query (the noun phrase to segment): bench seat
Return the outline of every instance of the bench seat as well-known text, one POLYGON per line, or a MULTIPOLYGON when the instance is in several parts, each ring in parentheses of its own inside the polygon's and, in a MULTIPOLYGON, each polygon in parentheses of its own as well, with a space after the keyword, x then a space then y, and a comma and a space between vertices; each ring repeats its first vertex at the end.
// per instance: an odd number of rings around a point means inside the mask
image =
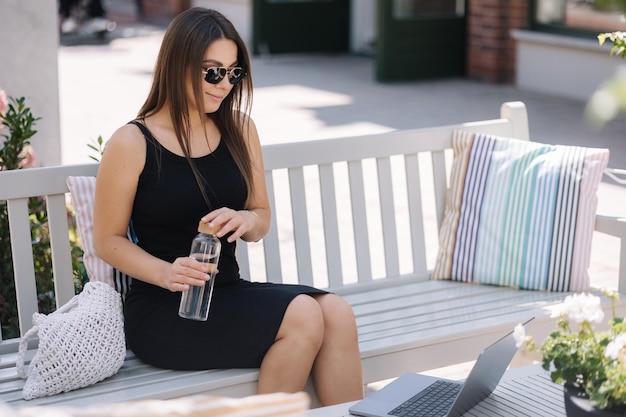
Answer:
POLYGON ((469 361, 475 360, 481 350, 513 329, 515 325, 535 316, 530 333, 539 338, 547 336, 554 328, 555 320, 549 317, 551 309, 561 304, 567 293, 540 292, 445 281, 427 281, 346 296, 356 311, 365 381, 370 382, 395 377, 408 370, 417 372, 469 361))
MULTIPOLYGON (((532 334, 544 337, 554 328, 554 320, 548 316, 549 309, 562 302, 565 293, 537 292, 445 281, 406 282, 407 283, 348 294, 344 297, 353 305, 359 330, 359 339, 365 379, 368 383, 394 377, 408 371, 417 372, 475 359, 482 349, 509 331, 518 323, 532 317, 536 317, 532 324, 532 334)), ((28 401, 21 399, 21 391, 24 381, 18 378, 15 368, 16 353, 3 355, 0 370, 0 401, 7 402, 16 407, 59 404, 77 406, 152 398, 167 399, 200 393, 213 395, 241 397, 256 394, 257 369, 230 369, 192 372, 163 370, 144 364, 129 351, 125 363, 116 375, 98 384, 76 391, 28 401)), ((31 359, 35 352, 30 350, 26 358, 31 359)), ((626 314, 626 309, 622 305, 619 310, 626 314)))

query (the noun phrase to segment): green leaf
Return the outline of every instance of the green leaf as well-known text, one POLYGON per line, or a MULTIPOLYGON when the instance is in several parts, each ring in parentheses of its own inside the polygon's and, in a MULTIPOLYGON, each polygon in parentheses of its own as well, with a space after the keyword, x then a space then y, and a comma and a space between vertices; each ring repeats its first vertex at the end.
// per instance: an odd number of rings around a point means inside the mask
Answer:
POLYGON ((100 134, 94 143, 93 139, 91 144, 87 144, 88 148, 98 153, 98 155, 96 156, 90 155, 89 158, 97 162, 100 162, 100 159, 104 152, 103 139, 101 135, 100 134))

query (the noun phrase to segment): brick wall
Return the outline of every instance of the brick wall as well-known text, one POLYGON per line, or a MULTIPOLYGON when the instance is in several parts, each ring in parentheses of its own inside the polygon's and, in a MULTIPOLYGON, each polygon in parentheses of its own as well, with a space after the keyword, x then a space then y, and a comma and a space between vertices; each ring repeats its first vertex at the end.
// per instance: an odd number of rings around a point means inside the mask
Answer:
POLYGON ((467 14, 468 33, 467 68, 467 75, 470 79, 496 83, 513 83, 515 79, 515 44, 510 35, 510 29, 524 28, 528 27, 529 0, 469 0, 467 14))

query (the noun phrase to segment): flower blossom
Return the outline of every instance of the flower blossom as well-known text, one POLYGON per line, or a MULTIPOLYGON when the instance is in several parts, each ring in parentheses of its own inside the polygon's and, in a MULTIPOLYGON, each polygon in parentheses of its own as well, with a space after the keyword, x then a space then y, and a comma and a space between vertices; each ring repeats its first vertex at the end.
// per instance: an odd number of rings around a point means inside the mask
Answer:
POLYGON ((601 290, 604 296, 612 300, 617 301, 619 300, 619 292, 614 289, 606 288, 604 288, 601 290))
POLYGON ((31 145, 25 145, 20 155, 22 159, 19 164, 19 168, 30 168, 36 166, 36 156, 34 150, 31 145))
POLYGON ((560 305, 554 306, 551 310, 550 318, 566 318, 568 314, 568 312, 566 309, 565 305, 561 304, 560 305))
POLYGON ((6 92, 2 89, 0 87, 0 129, 1 131, 4 127, 3 123, 2 125, 1 123, 8 109, 8 102, 6 92))
POLYGON ((626 352, 624 349, 626 346, 626 333, 621 333, 616 336, 614 340, 608 344, 605 350, 605 356, 610 359, 614 360, 618 359, 622 360, 626 359, 626 352))
POLYGON ((563 308, 560 313, 563 317, 566 313, 568 319, 579 324, 584 322, 593 323, 601 323, 604 318, 604 313, 601 307, 601 301, 599 297, 591 294, 575 294, 567 296, 564 302, 563 308))
POLYGON ((513 332, 513 336, 516 342, 516 347, 519 348, 526 343, 526 342, 528 338, 526 334, 525 328, 521 323, 516 325, 513 332))
POLYGON ((8 110, 8 102, 6 92, 2 89, 0 87, 0 118, 5 115, 7 110, 8 110))

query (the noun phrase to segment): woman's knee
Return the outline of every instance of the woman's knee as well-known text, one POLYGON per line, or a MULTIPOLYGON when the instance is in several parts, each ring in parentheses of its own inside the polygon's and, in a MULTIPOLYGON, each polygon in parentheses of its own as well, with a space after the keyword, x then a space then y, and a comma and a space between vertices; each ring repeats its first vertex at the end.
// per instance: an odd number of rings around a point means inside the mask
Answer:
POLYGON ((319 304, 312 297, 303 294, 295 297, 288 306, 278 333, 278 338, 284 338, 290 336, 296 336, 302 340, 314 345, 321 346, 324 333, 324 318, 319 304))
POLYGON ((337 328, 342 331, 352 331, 356 332, 356 323, 354 313, 351 305, 346 300, 339 296, 334 294, 327 294, 317 297, 317 302, 319 303, 324 319, 326 329, 337 328))

